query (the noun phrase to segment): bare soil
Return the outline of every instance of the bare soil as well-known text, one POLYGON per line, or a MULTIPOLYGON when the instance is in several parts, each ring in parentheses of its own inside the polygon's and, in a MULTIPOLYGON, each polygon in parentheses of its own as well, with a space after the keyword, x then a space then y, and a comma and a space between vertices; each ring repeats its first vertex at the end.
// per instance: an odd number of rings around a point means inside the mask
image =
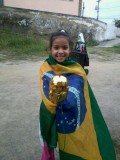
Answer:
MULTIPOLYGON (((37 61, 12 61, 0 62, 0 160, 40 160, 41 148, 39 144, 39 133, 38 135, 39 127, 39 105, 41 101, 39 86, 39 69, 42 62, 41 60, 37 61)), ((101 112, 102 110, 103 115, 108 127, 115 146, 117 156, 117 160, 120 160, 120 98, 120 55, 113 56, 108 59, 101 56, 94 55, 90 55, 90 65, 88 68, 89 70, 88 79, 100 106, 101 112)))

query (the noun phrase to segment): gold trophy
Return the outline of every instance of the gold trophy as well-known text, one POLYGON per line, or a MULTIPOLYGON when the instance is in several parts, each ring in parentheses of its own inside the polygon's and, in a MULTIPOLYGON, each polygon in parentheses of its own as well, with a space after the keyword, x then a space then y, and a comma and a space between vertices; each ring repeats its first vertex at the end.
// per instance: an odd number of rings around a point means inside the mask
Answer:
POLYGON ((68 83, 67 78, 61 75, 56 75, 58 76, 55 76, 51 79, 49 87, 49 93, 50 101, 54 103, 57 103, 62 101, 67 97, 68 89, 68 83))

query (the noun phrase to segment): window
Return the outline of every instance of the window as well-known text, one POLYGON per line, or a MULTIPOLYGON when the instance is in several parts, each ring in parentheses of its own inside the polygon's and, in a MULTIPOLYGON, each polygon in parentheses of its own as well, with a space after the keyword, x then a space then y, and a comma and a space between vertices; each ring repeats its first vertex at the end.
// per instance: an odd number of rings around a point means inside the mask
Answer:
POLYGON ((3 0, 0 0, 0 7, 4 6, 3 5, 3 0))

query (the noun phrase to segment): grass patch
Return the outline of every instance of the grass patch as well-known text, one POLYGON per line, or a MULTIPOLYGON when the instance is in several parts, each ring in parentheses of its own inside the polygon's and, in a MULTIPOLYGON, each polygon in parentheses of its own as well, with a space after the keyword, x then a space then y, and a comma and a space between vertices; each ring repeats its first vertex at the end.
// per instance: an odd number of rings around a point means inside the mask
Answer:
MULTIPOLYGON (((33 35, 33 36, 22 34, 14 33, 10 31, 6 30, 0 30, 0 61, 6 60, 17 59, 34 59, 48 56, 48 38, 44 36, 38 35, 33 35)), ((95 45, 97 43, 93 41, 89 42, 91 43, 87 42, 87 49, 88 53, 93 54, 95 54, 107 57, 112 55, 115 54, 120 54, 120 45, 108 48, 100 48, 93 46, 90 45, 95 45)))
POLYGON ((104 55, 108 56, 106 55, 116 54, 120 54, 120 45, 112 47, 106 48, 108 47, 104 48, 106 47, 87 47, 90 54, 104 55))
POLYGON ((114 52, 120 54, 120 45, 112 47, 113 51, 114 52))
POLYGON ((22 34, 19 34, 7 31, 0 31, 0 49, 1 53, 3 53, 7 56, 14 56, 14 58, 22 58, 34 56, 34 57, 38 56, 37 57, 41 56, 40 57, 46 56, 48 53, 47 48, 48 44, 47 40, 44 39, 40 36, 30 36, 22 34))
POLYGON ((90 47, 98 45, 98 44, 95 40, 91 39, 87 41, 87 46, 90 47))

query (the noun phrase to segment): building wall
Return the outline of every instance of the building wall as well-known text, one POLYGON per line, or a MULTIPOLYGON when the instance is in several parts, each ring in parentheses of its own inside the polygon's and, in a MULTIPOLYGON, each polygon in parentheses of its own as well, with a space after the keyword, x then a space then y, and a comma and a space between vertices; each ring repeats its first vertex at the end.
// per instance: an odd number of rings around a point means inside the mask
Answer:
POLYGON ((65 14, 75 15, 78 16, 80 12, 79 13, 80 8, 79 3, 81 0, 80 1, 78 0, 20 0, 22 1, 18 0, 4 0, 4 6, 19 8, 35 10, 51 12, 65 14))

